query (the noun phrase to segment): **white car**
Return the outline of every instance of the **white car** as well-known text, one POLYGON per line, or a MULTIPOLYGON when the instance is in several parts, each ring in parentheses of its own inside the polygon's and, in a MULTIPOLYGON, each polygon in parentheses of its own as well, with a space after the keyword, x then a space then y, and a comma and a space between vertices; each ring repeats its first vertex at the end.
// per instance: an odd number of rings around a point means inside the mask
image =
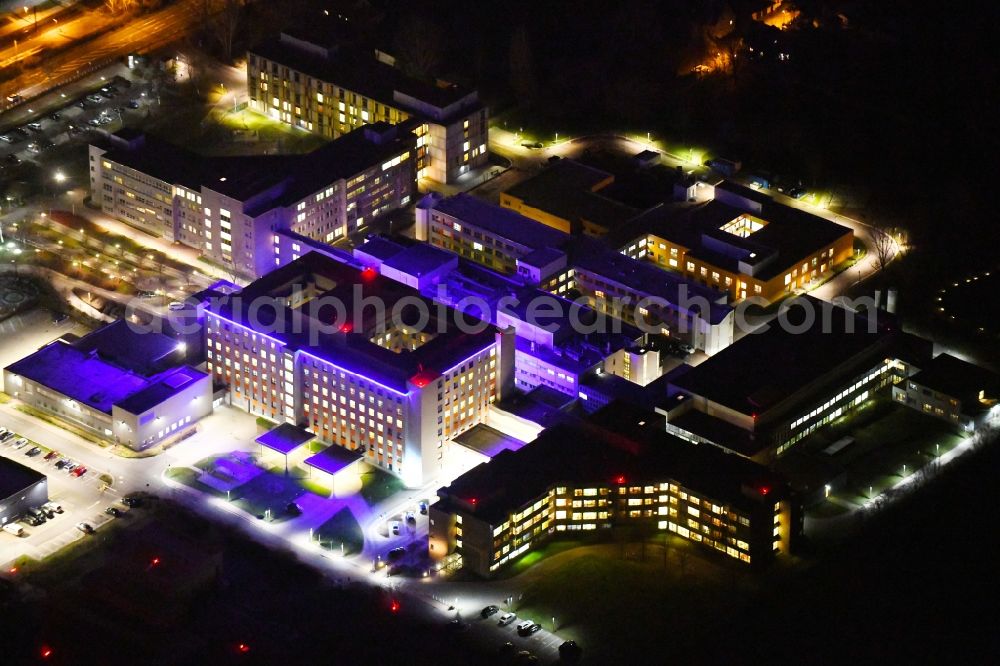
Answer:
POLYGON ((86 534, 94 534, 94 528, 88 523, 84 522, 76 523, 76 528, 82 532, 86 534))
POLYGON ((506 626, 512 623, 516 618, 516 613, 508 612, 501 615, 498 621, 498 626, 506 626))
POLYGON ((19 537, 24 535, 24 529, 20 525, 13 523, 8 523, 3 525, 3 530, 9 533, 19 537))
POLYGON ((22 437, 17 440, 13 445, 14 449, 20 449, 24 447, 24 446, 28 444, 28 440, 22 437))
POLYGON ((64 512, 63 508, 58 504, 50 501, 44 504, 43 507, 44 509, 60 514, 64 512))

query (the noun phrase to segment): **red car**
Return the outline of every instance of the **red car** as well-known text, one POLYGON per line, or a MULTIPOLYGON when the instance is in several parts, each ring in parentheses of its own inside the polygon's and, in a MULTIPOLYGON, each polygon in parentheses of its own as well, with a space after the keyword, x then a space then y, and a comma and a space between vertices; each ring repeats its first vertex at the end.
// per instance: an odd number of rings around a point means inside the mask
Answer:
POLYGON ((80 477, 87 472, 87 468, 83 466, 79 466, 72 471, 71 474, 76 477, 80 477))
POLYGON ((59 454, 57 451, 53 450, 46 454, 43 459, 46 460, 50 460, 58 456, 59 454))

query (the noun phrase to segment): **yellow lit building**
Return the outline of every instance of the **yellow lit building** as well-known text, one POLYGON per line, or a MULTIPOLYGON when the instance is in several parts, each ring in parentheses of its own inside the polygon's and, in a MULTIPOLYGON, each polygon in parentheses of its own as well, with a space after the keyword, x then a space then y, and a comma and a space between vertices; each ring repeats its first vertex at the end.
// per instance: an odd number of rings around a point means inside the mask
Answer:
POLYGON ((278 38, 253 47, 248 54, 247 83, 250 108, 281 122, 332 139, 371 123, 403 124, 417 136, 417 177, 442 182, 454 182, 462 175, 488 162, 488 113, 475 91, 442 81, 416 79, 404 73, 390 56, 381 52, 370 53, 316 43, 318 36, 284 32, 278 38))
POLYGON ((708 447, 691 445, 664 433, 657 418, 617 403, 593 416, 591 422, 553 427, 517 451, 506 450, 438 491, 440 500, 430 507, 430 555, 437 560, 460 555, 463 567, 486 578, 550 537, 602 530, 625 524, 645 525, 651 532, 668 532, 701 545, 706 549, 746 564, 765 565, 779 554, 788 552, 801 529, 798 507, 785 482, 762 466, 708 447))

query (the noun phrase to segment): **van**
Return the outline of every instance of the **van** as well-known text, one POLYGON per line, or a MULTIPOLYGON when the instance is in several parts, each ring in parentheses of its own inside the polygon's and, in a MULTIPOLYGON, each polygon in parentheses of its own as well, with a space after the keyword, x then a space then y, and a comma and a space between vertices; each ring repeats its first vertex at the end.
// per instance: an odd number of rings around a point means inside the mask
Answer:
POLYGON ((24 536, 24 529, 20 525, 13 523, 8 523, 3 525, 3 530, 9 533, 19 537, 24 536))

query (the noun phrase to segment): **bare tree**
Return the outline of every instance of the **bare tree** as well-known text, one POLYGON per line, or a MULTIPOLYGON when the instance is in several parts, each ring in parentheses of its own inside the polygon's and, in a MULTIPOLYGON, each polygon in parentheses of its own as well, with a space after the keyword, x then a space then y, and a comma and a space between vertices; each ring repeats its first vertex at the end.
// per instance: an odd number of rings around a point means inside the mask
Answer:
POLYGON ((530 103, 535 97, 537 85, 532 59, 531 49, 526 28, 522 25, 515 30, 512 36, 509 55, 510 75, 511 86, 521 102, 530 103))
POLYGON ((424 77, 432 76, 442 60, 442 46, 446 41, 446 37, 439 25, 426 18, 418 16, 404 23, 402 29, 397 33, 394 44, 404 70, 413 75, 424 77))
POLYGON ((885 269, 894 256, 897 250, 897 245, 894 234, 894 229, 883 224, 877 223, 870 224, 872 243, 871 252, 872 250, 876 270, 880 271, 885 269))
POLYGON ((235 40, 241 25, 244 0, 202 0, 202 7, 204 27, 218 44, 221 50, 221 54, 227 62, 232 60, 235 40))

